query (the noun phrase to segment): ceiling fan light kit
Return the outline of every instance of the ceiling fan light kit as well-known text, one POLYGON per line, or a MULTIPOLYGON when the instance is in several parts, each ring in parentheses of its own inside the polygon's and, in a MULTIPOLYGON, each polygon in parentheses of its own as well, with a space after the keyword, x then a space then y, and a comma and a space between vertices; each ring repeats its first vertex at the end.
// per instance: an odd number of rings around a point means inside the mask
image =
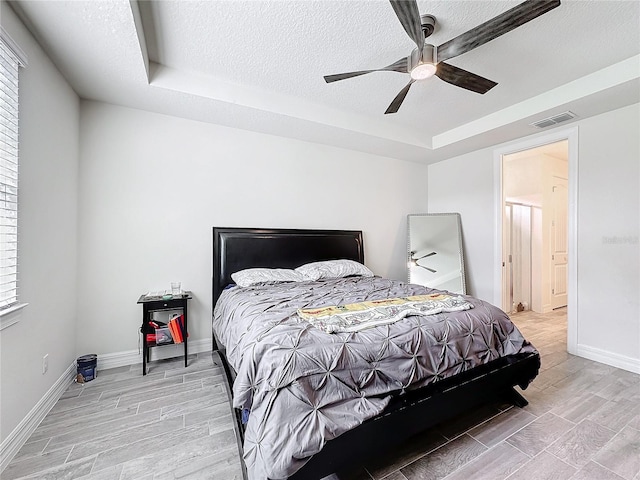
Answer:
POLYGON ((409 56, 383 68, 359 71, 325 76, 325 81, 329 83, 379 71, 393 71, 401 73, 409 73, 411 78, 409 82, 398 94, 386 110, 384 114, 397 113, 411 86, 415 81, 429 78, 435 75, 445 82, 482 95, 497 85, 497 83, 443 61, 461 55, 482 45, 526 23, 559 6, 561 0, 528 0, 460 35, 438 46, 428 44, 424 41, 435 31, 436 20, 434 16, 427 14, 420 16, 416 0, 390 0, 391 5, 404 30, 416 46, 409 56))
POLYGON ((434 45, 425 44, 421 53, 418 48, 414 49, 409 59, 409 71, 412 79, 417 80, 423 80, 432 77, 437 71, 435 49, 434 45))

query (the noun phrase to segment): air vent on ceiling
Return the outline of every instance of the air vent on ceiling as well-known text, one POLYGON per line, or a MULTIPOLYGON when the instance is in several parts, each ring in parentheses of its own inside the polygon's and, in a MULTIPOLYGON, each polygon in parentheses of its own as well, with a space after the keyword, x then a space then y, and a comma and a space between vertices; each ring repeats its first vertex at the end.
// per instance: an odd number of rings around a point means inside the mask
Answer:
POLYGON ((544 128, 558 124, 572 119, 576 117, 577 115, 569 111, 568 111, 534 122, 529 125, 539 128, 544 128))

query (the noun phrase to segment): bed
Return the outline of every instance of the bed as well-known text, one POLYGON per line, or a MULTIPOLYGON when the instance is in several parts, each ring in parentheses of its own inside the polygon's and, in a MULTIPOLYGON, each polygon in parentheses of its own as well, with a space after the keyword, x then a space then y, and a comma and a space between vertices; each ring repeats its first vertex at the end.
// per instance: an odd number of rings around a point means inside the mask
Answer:
MULTIPOLYGON (((540 366, 539 354, 499 309, 472 297, 464 297, 474 305, 471 310, 428 317, 408 317, 391 325, 376 327, 362 332, 330 334, 318 330, 291 313, 301 305, 318 306, 316 299, 299 301, 294 292, 321 292, 321 298, 360 299, 362 288, 375 297, 383 291, 393 294, 421 294, 428 289, 378 277, 327 279, 309 283, 273 284, 244 288, 225 288, 233 284, 231 274, 254 267, 294 269, 308 263, 326 260, 346 259, 365 264, 362 231, 224 228, 213 227, 213 352, 218 355, 226 373, 236 419, 237 438, 245 459, 245 478, 252 480, 316 480, 357 466, 422 431, 484 403, 502 400, 523 408, 528 402, 513 388, 517 385, 525 389, 537 374, 540 366), (469 327, 466 345, 476 344, 478 335, 487 346, 491 341, 500 346, 487 347, 485 352, 454 359, 447 369, 427 366, 429 354, 418 352, 431 336, 438 342, 437 327, 449 331, 458 324, 463 334, 466 323, 483 314, 477 326, 469 327), (371 357, 372 350, 385 351, 385 357, 371 357), (403 361, 397 371, 385 363, 403 361), (314 353, 315 344, 322 344, 326 352, 314 353), (278 298, 267 307, 260 303, 265 299, 278 298), (354 368, 355 364, 369 368, 365 374, 354 368), (344 351, 336 356, 342 359, 330 366, 327 361, 344 351), (505 337, 494 342, 493 335, 505 337)), ((448 339, 438 348, 449 353, 448 339)))

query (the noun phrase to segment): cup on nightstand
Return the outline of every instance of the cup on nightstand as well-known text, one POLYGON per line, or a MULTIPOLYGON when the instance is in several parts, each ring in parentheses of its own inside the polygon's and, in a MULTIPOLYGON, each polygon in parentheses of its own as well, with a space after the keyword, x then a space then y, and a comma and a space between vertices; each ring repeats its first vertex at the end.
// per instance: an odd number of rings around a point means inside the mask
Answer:
POLYGON ((175 295, 179 295, 182 293, 181 288, 181 282, 171 282, 171 294, 175 296, 175 295))

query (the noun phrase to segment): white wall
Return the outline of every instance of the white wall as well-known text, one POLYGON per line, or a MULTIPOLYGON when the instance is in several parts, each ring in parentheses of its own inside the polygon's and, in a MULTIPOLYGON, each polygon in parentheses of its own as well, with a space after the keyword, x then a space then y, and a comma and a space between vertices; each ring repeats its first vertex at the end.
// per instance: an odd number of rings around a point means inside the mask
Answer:
POLYGON ((517 154, 505 155, 503 161, 503 184, 505 201, 540 207, 542 205, 543 183, 543 160, 550 157, 539 153, 534 153, 530 156, 522 156, 522 152, 517 154))
POLYGON ((639 244, 640 222, 640 107, 636 105, 586 120, 580 123, 578 211, 578 321, 578 348, 594 356, 611 352, 636 361, 640 373, 640 248, 639 244))
POLYGON ((212 239, 212 226, 363 229, 366 263, 375 273, 405 279, 406 215, 426 210, 426 166, 362 153, 187 120, 85 100, 81 107, 81 164, 80 168, 78 345, 83 352, 101 354, 137 350, 142 307, 135 302, 144 291, 167 288, 176 279, 195 294, 190 304, 190 341, 210 338, 212 239))
POLYGON ((73 362, 76 356, 76 276, 77 190, 79 147, 79 99, 5 2, 1 2, 2 25, 28 56, 29 66, 20 71, 19 83, 20 95, 19 260, 19 299, 30 304, 18 314, 20 321, 0 332, 1 386, 0 431, 3 442, 73 362), (42 375, 42 357, 49 353, 49 371, 42 375))
POLYGON ((430 213, 459 212, 461 216, 466 281, 468 294, 489 301, 493 301, 493 226, 494 222, 493 159, 491 150, 486 149, 433 164, 428 167, 428 207, 430 213))
MULTIPOLYGON (((637 104, 577 122, 579 133, 577 251, 578 292, 568 292, 578 297, 577 340, 579 354, 625 368, 640 371, 639 240, 640 150, 638 136, 640 129, 640 110, 637 104)), ((465 243, 466 264, 470 271, 469 280, 471 292, 488 301, 494 300, 494 217, 495 213, 494 194, 497 187, 493 173, 494 150, 504 146, 496 146, 457 157, 428 166, 428 202, 430 212, 457 211, 461 213, 465 243)))

